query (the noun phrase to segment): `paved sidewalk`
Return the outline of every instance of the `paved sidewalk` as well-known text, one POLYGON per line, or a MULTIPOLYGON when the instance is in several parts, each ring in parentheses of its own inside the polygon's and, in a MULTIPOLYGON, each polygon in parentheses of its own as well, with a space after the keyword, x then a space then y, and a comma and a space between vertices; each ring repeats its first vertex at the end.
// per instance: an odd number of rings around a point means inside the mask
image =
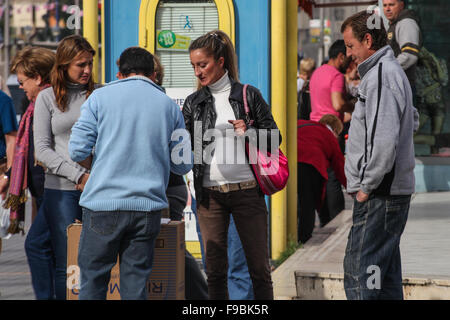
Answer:
MULTIPOLYGON (((450 279, 450 257, 449 253, 450 243, 450 192, 414 194, 408 220, 401 244, 403 271, 405 277, 416 277, 428 279, 450 279)), ((273 273, 275 295, 277 299, 292 299, 296 297, 295 272, 300 270, 312 272, 321 272, 339 277, 342 273, 342 262, 349 229, 351 225, 351 210, 346 210, 324 228, 316 229, 312 239, 306 244, 304 248, 300 249, 273 273)), ((25 236, 15 234, 10 240, 3 240, 3 249, 0 255, 0 300, 35 300, 31 284, 31 279, 24 249, 25 236)), ((27 214, 25 229, 28 230, 30 223, 30 214, 27 214)), ((346 209, 350 206, 347 198, 346 209)))
MULTIPOLYGON (((402 268, 405 282, 413 286, 428 285, 436 282, 444 287, 448 287, 450 282, 450 257, 449 253, 450 243, 450 192, 437 192, 435 193, 423 193, 413 195, 408 221, 401 242, 402 268)), ((309 286, 308 290, 315 290, 314 297, 333 298, 340 299, 346 295, 342 293, 343 261, 348 234, 351 226, 352 210, 345 210, 324 228, 316 230, 312 238, 273 273, 275 295, 277 299, 293 299, 297 298, 296 280, 300 279, 309 286), (323 288, 320 293, 317 288, 319 284, 323 288)), ((441 297, 434 295, 435 299, 441 297)))
MULTIPOLYGON (((31 283, 31 277, 25 253, 24 246, 26 235, 16 234, 7 240, 3 239, 2 242, 3 246, 2 251, 0 254, 0 300, 34 300, 35 298, 31 283)), ((26 213, 25 230, 29 230, 31 219, 31 205, 27 202, 26 213)))

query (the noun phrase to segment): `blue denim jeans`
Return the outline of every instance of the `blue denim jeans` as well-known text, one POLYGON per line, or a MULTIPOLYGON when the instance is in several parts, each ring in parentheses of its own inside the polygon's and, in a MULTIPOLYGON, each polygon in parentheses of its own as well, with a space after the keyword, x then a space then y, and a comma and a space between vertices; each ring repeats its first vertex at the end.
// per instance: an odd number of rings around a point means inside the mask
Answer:
POLYGON ((232 216, 230 216, 230 223, 228 231, 228 262, 229 266, 228 271, 228 291, 230 300, 253 300, 254 297, 252 281, 249 272, 244 251, 232 216))
POLYGON ((81 278, 79 300, 105 300, 111 271, 119 255, 120 267, 120 294, 122 300, 147 300, 146 283, 151 273, 155 241, 160 231, 161 211, 147 212, 124 211, 96 212, 83 208, 83 226, 80 238, 78 257, 81 278))
POLYGON ((371 196, 368 201, 361 203, 355 199, 353 211, 353 224, 349 234, 344 261, 344 287, 348 300, 374 300, 378 299, 389 300, 403 300, 400 240, 407 221, 411 195, 407 196, 371 196))
POLYGON ((27 234, 25 242, 25 250, 30 270, 33 289, 37 300, 50 300, 55 299, 55 290, 54 286, 55 278, 55 258, 52 246, 49 228, 45 216, 42 204, 43 196, 36 198, 37 214, 27 234))
MULTIPOLYGON (((75 222, 75 219, 81 220, 82 216, 82 212, 79 203, 81 192, 74 190, 64 190, 44 189, 44 199, 41 208, 43 211, 50 235, 51 245, 53 252, 55 264, 55 275, 54 284, 56 300, 66 300, 67 258, 67 227, 71 224, 75 222)), ((44 244, 45 238, 45 233, 41 233, 45 250, 45 255, 49 255, 49 251, 48 242, 44 244)), ((48 256, 44 259, 47 260, 48 256)))

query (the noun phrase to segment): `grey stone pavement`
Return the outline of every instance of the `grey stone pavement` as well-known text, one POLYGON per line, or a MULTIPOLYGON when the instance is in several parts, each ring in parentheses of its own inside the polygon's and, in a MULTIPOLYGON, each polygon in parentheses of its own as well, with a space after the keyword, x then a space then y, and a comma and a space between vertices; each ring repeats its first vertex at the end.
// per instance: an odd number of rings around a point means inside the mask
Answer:
MULTIPOLYGON (((450 278, 450 192, 434 192, 432 193, 421 193, 413 195, 408 221, 402 239, 401 245, 403 273, 426 276, 428 278, 450 278)), ((35 299, 31 284, 29 269, 24 251, 25 236, 15 235, 11 238, 3 241, 3 248, 0 254, 0 300, 31 300, 35 299)), ((343 233, 339 238, 341 243, 336 243, 335 248, 344 247, 348 235, 343 233)), ((27 214, 25 229, 30 227, 30 214, 27 214)), ((352 204, 347 197, 346 202, 346 209, 352 204)), ((333 270, 327 270, 331 272, 340 272, 333 270)), ((287 277, 293 279, 293 274, 287 277)), ((274 278, 274 288, 277 285, 274 278)), ((327 264, 321 263, 322 268, 327 264)), ((295 282, 291 285, 295 288, 295 282)))
POLYGON ((431 278, 438 277, 450 278, 450 192, 434 192, 432 193, 420 193, 414 195, 411 204, 408 221, 401 242, 401 250, 403 270, 403 274, 409 274, 426 275, 431 278))
MULTIPOLYGON (((272 277, 274 284, 274 294, 276 299, 285 300, 310 297, 314 299, 345 299, 342 283, 343 275, 343 260, 348 237, 352 222, 352 202, 347 195, 345 210, 326 226, 322 228, 316 228, 311 239, 302 248, 298 250, 284 263, 273 272, 272 277), (325 289, 317 289, 317 285, 325 289)), ((450 192, 415 193, 412 197, 408 220, 400 244, 402 260, 402 269, 404 281, 412 284, 412 291, 417 284, 418 291, 422 281, 444 283, 447 288, 450 276, 450 192)), ((444 296, 439 294, 432 296, 447 299, 448 293, 444 296)), ((422 299, 425 295, 420 296, 415 293, 414 298, 422 299)))
MULTIPOLYGON (((26 232, 24 237, 20 234, 13 235, 9 240, 2 239, 2 250, 0 254, 0 300, 34 300, 35 298, 31 283, 31 277, 24 249, 24 244, 26 236, 26 232)), ((31 222, 31 206, 28 201, 26 208, 26 213, 25 230, 29 229, 31 222)))

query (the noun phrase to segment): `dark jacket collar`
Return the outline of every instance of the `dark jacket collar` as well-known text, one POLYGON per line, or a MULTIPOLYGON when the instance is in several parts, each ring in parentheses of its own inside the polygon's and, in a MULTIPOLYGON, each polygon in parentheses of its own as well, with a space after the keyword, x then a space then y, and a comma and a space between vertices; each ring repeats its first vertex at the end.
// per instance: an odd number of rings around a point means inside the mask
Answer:
POLYGON ((387 45, 382 48, 378 50, 371 56, 358 65, 358 71, 360 75, 361 79, 363 79, 365 75, 370 70, 379 63, 382 58, 385 57, 390 57, 392 60, 394 57, 394 53, 389 45, 387 45))

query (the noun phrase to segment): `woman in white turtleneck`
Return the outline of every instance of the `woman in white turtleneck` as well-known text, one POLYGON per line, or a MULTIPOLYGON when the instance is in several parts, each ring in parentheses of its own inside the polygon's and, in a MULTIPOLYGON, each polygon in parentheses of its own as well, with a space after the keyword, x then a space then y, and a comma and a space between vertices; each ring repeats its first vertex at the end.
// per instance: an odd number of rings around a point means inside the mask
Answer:
POLYGON ((214 109, 217 116, 215 125, 215 129, 222 133, 215 136, 215 147, 210 164, 205 166, 205 170, 203 180, 203 186, 208 187, 217 186, 230 183, 236 183, 255 180, 247 159, 241 156, 240 162, 235 156, 239 150, 244 150, 243 139, 236 139, 233 133, 234 127, 230 120, 236 121, 234 112, 228 99, 231 91, 231 81, 226 70, 225 74, 218 80, 208 86, 214 99, 214 109))
POLYGON ((244 133, 248 130, 255 130, 256 134, 262 130, 267 131, 269 138, 271 129, 278 129, 270 112, 269 107, 257 89, 251 86, 247 87, 247 98, 250 110, 250 119, 256 124, 252 127, 246 117, 243 100, 243 85, 239 83, 235 51, 229 37, 221 31, 216 30, 203 35, 191 43, 189 50, 191 62, 199 85, 199 89, 187 98, 183 107, 183 114, 185 118, 186 128, 190 133, 194 150, 194 185, 197 201, 197 213, 204 247, 209 299, 228 299, 227 278, 228 261, 227 254, 227 237, 231 214, 235 223, 245 254, 249 271, 252 281, 255 299, 273 299, 273 290, 270 270, 268 244, 268 214, 263 193, 261 192, 245 154, 244 133))

